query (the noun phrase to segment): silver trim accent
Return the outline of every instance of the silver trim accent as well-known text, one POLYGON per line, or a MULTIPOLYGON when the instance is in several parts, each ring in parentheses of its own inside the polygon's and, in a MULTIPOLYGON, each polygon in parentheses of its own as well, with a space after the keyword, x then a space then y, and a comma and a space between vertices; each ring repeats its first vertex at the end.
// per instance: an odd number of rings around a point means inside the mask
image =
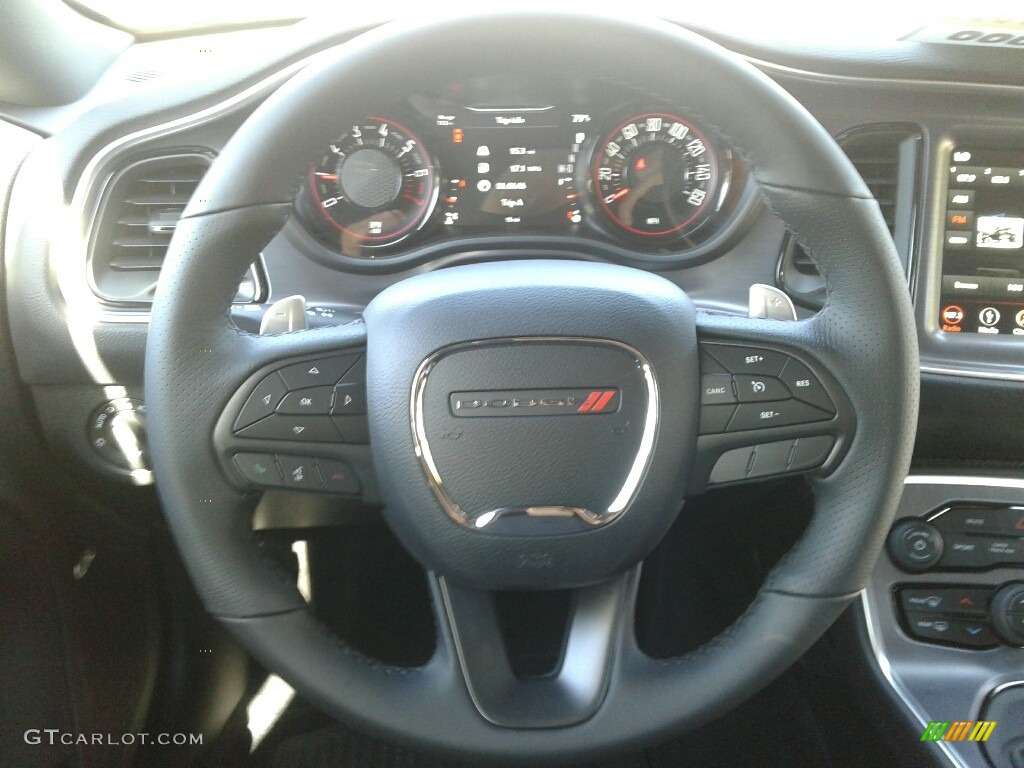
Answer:
MULTIPOLYGON (((926 727, 929 721, 923 711, 917 706, 916 702, 900 681, 893 675, 891 665, 874 630, 875 617, 866 590, 861 591, 861 601, 869 640, 875 660, 883 676, 911 714, 915 717, 922 727, 926 727)), ((946 742, 934 742, 948 759, 955 768, 973 768, 968 764, 962 761, 946 742)))
POLYGON ((959 376, 971 378, 990 379, 1012 381, 1024 381, 1024 373, 1018 374, 1013 373, 991 372, 983 371, 976 369, 969 369, 946 367, 942 367, 927 365, 921 365, 920 369, 922 373, 928 373, 940 375, 955 376, 959 376))
POLYGON ((755 283, 750 286, 748 294, 748 318, 763 318, 784 321, 795 321, 799 318, 791 298, 783 291, 777 287, 761 283, 755 283))
POLYGON ((464 342, 448 346, 431 354, 419 366, 414 376, 410 399, 410 419, 415 451, 434 495, 448 516, 459 525, 475 530, 483 530, 500 518, 516 515, 536 517, 575 517, 594 527, 605 525, 616 519, 628 509, 634 499, 650 463, 658 429, 658 417, 660 406, 658 385, 653 367, 645 356, 631 345, 619 341, 592 338, 548 336, 544 337, 515 337, 464 342), (647 392, 647 406, 639 448, 623 486, 604 512, 596 512, 582 508, 556 505, 519 508, 501 508, 472 515, 463 510, 448 494, 430 449, 423 416, 425 391, 430 372, 441 359, 455 352, 469 348, 510 344, 546 343, 594 344, 610 346, 624 351, 634 357, 643 374, 647 392))
POLYGON ((259 335, 276 334, 308 329, 308 321, 306 313, 306 301, 303 295, 293 295, 278 300, 271 305, 262 318, 259 330, 259 335))
POLYGON ((1015 687, 1024 686, 1024 680, 1018 681, 1008 682, 1000 685, 993 689, 989 694, 987 698, 991 698, 1003 691, 1015 687))
POLYGON ((905 480, 905 485, 957 485, 979 487, 1007 488, 1024 489, 1024 479, 1019 480, 1014 478, 977 476, 929 475, 910 475, 905 480))

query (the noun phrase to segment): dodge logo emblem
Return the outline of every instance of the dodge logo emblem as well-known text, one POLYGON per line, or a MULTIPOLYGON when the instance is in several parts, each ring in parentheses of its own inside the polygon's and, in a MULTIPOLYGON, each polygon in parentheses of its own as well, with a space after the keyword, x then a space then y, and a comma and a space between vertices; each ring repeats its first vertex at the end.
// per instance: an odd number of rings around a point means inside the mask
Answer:
POLYGON ((562 415, 592 415, 615 413, 622 403, 619 388, 607 388, 531 390, 457 392, 450 394, 450 406, 452 414, 457 417, 545 416, 562 415))

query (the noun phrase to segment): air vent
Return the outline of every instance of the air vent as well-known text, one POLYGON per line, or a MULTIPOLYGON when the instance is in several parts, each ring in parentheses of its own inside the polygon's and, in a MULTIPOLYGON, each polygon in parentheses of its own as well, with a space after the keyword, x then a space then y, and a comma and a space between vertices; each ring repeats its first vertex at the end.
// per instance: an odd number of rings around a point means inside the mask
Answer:
MULTIPOLYGON (((183 211, 209 166, 210 158, 204 154, 188 153, 142 160, 129 165, 112 178, 101 203, 91 249, 91 271, 95 293, 108 302, 125 305, 146 305, 151 303, 159 274, 172 236, 183 211)), ((260 299, 259 277, 254 266, 240 286, 236 302, 250 302, 260 299)))
MULTIPOLYGON (((875 198, 906 270, 912 250, 917 211, 919 160, 921 136, 916 126, 898 124, 867 126, 851 130, 838 137, 838 142, 862 177, 875 198)), ((816 267, 802 247, 788 236, 780 258, 777 283, 797 302, 812 308, 819 308, 825 299, 825 285, 816 267)))

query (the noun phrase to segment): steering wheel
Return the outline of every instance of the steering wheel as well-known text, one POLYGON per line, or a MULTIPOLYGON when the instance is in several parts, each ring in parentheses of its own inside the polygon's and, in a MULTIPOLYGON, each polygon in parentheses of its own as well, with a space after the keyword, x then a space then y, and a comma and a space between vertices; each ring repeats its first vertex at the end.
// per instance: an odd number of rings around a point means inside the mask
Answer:
POLYGON ((799 658, 859 593, 882 546, 909 465, 917 413, 918 362, 914 326, 905 278, 878 208, 858 174, 825 130, 786 92, 737 56, 673 24, 543 12, 383 26, 322 55, 256 108, 213 164, 174 235, 155 301, 147 346, 145 392, 157 486, 173 535, 205 606, 263 663, 328 713, 390 738, 456 754, 519 760, 570 759, 620 748, 701 724, 743 701, 799 658), (394 100, 464 76, 511 71, 526 73, 565 72, 632 82, 698 112, 742 155, 770 207, 818 264, 829 288, 826 305, 811 319, 786 323, 697 310, 681 289, 651 272, 584 261, 509 261, 464 265, 410 277, 381 292, 366 308, 363 323, 267 336, 250 335, 233 326, 227 313, 241 274, 284 224, 309 163, 340 127, 381 110, 394 100), (347 456, 361 477, 374 470, 389 526, 429 574, 437 628, 436 653, 423 668, 391 668, 360 655, 318 625, 292 582, 257 553, 251 523, 254 495, 230 461, 239 450, 282 451, 281 442, 244 440, 231 431, 234 418, 261 380, 294 366, 320 370, 315 361, 365 379, 370 448, 334 454, 337 445, 290 443, 284 452, 347 456), (799 542, 771 572, 748 610, 723 634, 686 656, 658 661, 640 652, 632 628, 639 569, 698 484, 694 470, 745 444, 793 444, 824 433, 833 447, 825 468, 808 473, 816 512, 799 542), (738 355, 742 364, 792 360, 816 378, 835 406, 829 421, 709 435, 701 422, 701 373, 738 355), (504 660, 491 591, 553 588, 574 590, 562 661, 549 677, 520 679, 504 660), (455 411, 497 397, 553 406, 552 416, 471 418, 455 411), (608 394, 615 422, 565 409, 592 390, 608 394))

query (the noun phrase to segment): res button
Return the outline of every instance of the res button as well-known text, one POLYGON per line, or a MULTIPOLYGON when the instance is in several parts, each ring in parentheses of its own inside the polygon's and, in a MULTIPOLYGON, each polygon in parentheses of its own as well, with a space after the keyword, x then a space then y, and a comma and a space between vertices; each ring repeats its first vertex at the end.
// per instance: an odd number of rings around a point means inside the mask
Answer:
POLYGON ((803 364, 791 357, 786 364, 779 377, 795 398, 833 414, 837 411, 835 405, 816 376, 803 364))

